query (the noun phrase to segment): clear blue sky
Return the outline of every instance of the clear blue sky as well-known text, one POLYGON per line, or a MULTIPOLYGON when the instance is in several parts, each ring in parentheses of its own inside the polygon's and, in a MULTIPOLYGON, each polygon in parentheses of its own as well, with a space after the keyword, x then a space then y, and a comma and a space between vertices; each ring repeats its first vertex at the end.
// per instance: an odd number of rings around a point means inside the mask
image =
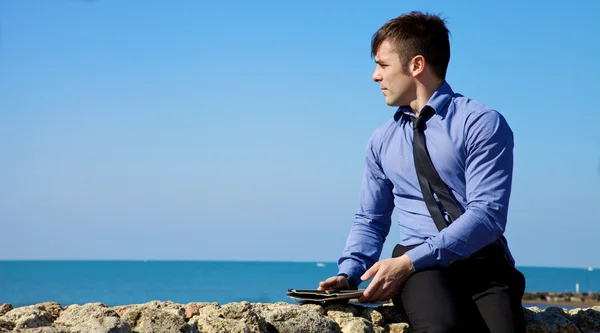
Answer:
MULTIPOLYGON (((340 254, 357 206, 366 142, 373 130, 394 115, 370 76, 375 65, 370 57, 370 37, 386 20, 413 9, 444 14, 452 34, 452 56, 447 78, 454 90, 498 109, 508 120, 516 136, 514 186, 506 235, 519 265, 537 266, 600 267, 600 112, 598 104, 600 1, 495 2, 461 1, 459 5, 438 1, 364 1, 353 4, 346 1, 178 1, 62 0, 50 1, 0 0, 0 259, 158 259, 335 261, 340 254)), ((399 231, 393 227, 384 251, 388 257, 399 231)))

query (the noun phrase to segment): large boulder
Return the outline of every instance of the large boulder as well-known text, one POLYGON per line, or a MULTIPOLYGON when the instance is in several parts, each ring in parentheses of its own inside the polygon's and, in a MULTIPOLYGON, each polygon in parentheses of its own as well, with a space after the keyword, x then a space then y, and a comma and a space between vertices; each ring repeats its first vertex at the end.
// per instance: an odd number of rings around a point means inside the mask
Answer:
POLYGON ((260 313, 264 317, 268 324, 274 328, 280 333, 307 333, 311 332, 328 333, 341 332, 340 326, 332 319, 323 315, 323 309, 319 306, 302 306, 287 304, 278 304, 261 309, 260 313))
POLYGON ((600 332, 600 307, 598 306, 593 308, 577 311, 577 313, 571 316, 571 320, 579 330, 582 333, 595 333, 600 332))
POLYGON ((153 301, 148 303, 129 306, 121 315, 121 319, 130 326, 133 332, 146 332, 165 333, 172 332, 193 333, 197 332, 196 328, 187 323, 184 318, 185 312, 183 305, 171 302, 165 302, 153 301))
POLYGON ((104 304, 100 303, 89 303, 82 305, 70 305, 63 310, 58 318, 54 323, 54 327, 73 333, 87 333, 91 332, 98 333, 132 333, 130 325, 122 320, 115 311, 104 304))
POLYGON ((12 323, 13 329, 39 328, 37 327, 51 326, 53 321, 52 315, 48 312, 35 305, 33 305, 11 309, 1 317, 0 327, 8 328, 6 322, 12 323))
POLYGON ((536 307, 532 307, 524 310, 527 329, 527 333, 581 333, 577 326, 571 321, 571 316, 569 312, 563 309, 556 307, 549 307, 543 311, 536 307))

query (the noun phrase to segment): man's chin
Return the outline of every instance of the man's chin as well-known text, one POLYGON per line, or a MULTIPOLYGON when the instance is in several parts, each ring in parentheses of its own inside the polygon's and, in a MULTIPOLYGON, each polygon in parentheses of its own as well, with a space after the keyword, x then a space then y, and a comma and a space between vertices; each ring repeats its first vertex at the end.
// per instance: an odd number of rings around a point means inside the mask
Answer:
POLYGON ((385 102, 388 106, 392 107, 396 107, 400 106, 400 103, 397 102, 399 101, 389 100, 386 98, 385 102))

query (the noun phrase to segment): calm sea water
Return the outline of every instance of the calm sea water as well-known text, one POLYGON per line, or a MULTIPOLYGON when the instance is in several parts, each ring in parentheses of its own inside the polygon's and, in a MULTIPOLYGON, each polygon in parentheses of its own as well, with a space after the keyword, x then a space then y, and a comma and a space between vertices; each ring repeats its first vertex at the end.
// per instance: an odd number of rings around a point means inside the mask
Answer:
MULTIPOLYGON (((63 305, 101 302, 110 306, 148 302, 153 300, 170 301, 179 303, 198 302, 217 302, 221 304, 245 300, 252 302, 275 302, 280 301, 294 303, 286 295, 288 288, 305 289, 315 289, 319 281, 337 273, 336 263, 254 262, 184 261, 0 261, 0 304, 9 303, 17 307, 48 301, 55 301, 63 305)), ((558 268, 518 267, 527 278, 527 292, 542 291, 574 292, 577 282, 581 292, 600 292, 600 270, 558 268)))

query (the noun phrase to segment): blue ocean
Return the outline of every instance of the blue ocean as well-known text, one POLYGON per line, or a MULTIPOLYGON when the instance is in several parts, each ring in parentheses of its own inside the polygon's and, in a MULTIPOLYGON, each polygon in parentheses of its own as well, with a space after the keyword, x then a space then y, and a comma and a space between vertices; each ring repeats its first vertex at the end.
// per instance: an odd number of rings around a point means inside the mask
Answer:
MULTIPOLYGON (((56 301, 62 305, 101 302, 110 306, 149 302, 153 300, 170 301, 179 303, 198 302, 217 302, 221 304, 240 301, 259 302, 294 302, 285 296, 288 289, 315 289, 320 281, 337 273, 336 263, 195 261, 0 261, 0 304, 9 303, 16 307, 48 301, 56 301)), ((575 292, 577 283, 581 292, 600 292, 600 270, 581 268, 562 268, 518 267, 526 278, 528 292, 542 291, 575 292)))

